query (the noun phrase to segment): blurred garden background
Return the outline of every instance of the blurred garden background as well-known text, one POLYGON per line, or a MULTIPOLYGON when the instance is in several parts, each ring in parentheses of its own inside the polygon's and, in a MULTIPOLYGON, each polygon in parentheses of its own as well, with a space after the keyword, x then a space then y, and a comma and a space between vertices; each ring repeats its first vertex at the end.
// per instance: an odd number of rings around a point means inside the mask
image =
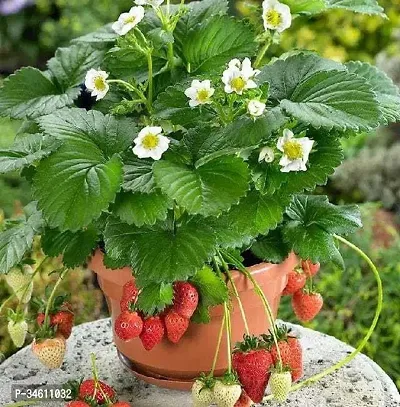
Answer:
MULTIPOLYGON (((380 269, 385 289, 385 304, 378 330, 365 350, 395 381, 400 389, 400 265, 400 127, 381 128, 377 134, 363 134, 344 141, 346 160, 322 191, 330 196, 332 201, 338 203, 361 203, 365 227, 363 232, 349 238, 370 254, 380 269)), ((132 0, 0 0, 0 80, 22 66, 31 65, 43 68, 47 59, 52 55, 57 47, 68 44, 69 40, 93 30, 115 19, 132 5, 132 0)), ((355 59, 376 63, 400 85, 400 0, 381 0, 381 5, 385 7, 388 18, 358 15, 338 10, 316 17, 306 26, 302 24, 302 18, 295 19, 293 28, 284 32, 281 53, 294 47, 319 51, 322 55, 342 62, 355 59)), ((376 289, 373 276, 363 263, 349 251, 343 250, 347 269, 343 272, 330 265, 324 265, 316 282, 325 299, 325 309, 310 326, 354 345, 362 338, 373 317, 376 300, 376 289)), ((107 314, 100 291, 96 287, 92 273, 86 269, 73 271, 65 283, 74 294, 71 299, 79 323, 97 319, 107 314)), ((18 215, 22 207, 30 200, 28 187, 18 173, 0 177, 0 223, 18 215)), ((21 123, 0 118, 0 149, 11 144, 21 123)), ((0 351, 5 357, 16 351, 6 333, 6 317, 0 322, 0 351)), ((232 10, 248 17, 256 1, 232 1, 232 10)), ((280 315, 282 319, 295 322, 288 298, 284 298, 280 315)), ((35 292, 41 293, 51 278, 44 272, 37 277, 35 292)), ((0 304, 10 295, 4 282, 0 279, 0 304)), ((42 255, 38 241, 33 256, 40 262, 42 255)), ((56 259, 47 263, 46 270, 50 271, 58 266, 56 259)))

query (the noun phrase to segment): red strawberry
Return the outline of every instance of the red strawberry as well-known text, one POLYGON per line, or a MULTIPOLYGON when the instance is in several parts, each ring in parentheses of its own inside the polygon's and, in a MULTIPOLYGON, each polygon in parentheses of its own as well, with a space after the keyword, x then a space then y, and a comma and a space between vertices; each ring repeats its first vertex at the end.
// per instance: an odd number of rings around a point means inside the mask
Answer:
POLYGON ((90 405, 83 401, 71 401, 66 404, 66 407, 90 407, 90 405))
POLYGON ((112 403, 116 397, 116 393, 114 389, 110 386, 103 382, 99 381, 96 382, 94 379, 89 379, 84 381, 80 384, 79 391, 79 398, 83 400, 95 400, 99 404, 107 404, 111 401, 112 403))
POLYGON ((131 405, 129 403, 125 402, 118 402, 116 403, 111 405, 111 407, 131 407, 131 405))
POLYGON ((292 298, 292 306, 295 313, 298 319, 303 322, 307 322, 313 320, 320 311, 323 305, 323 300, 322 296, 318 293, 300 290, 294 294, 292 298))
POLYGON ((45 313, 39 313, 37 316, 36 320, 38 325, 41 326, 43 324, 45 317, 45 313))
POLYGON ((307 276, 308 277, 312 277, 316 275, 320 269, 320 263, 318 263, 318 262, 314 264, 309 260, 302 260, 301 265, 304 272, 307 276))
POLYGON ((289 273, 287 285, 283 291, 283 295, 291 295, 305 286, 307 278, 306 274, 300 269, 300 270, 295 269, 289 273))
POLYGON ((191 283, 187 282, 176 282, 174 285, 174 303, 173 308, 177 313, 183 317, 190 319, 194 313, 198 305, 199 299, 199 295, 197 289, 191 283))
POLYGON ((141 334, 140 333, 140 338, 142 342, 145 349, 149 351, 162 341, 165 331, 164 324, 159 316, 154 316, 156 317, 151 317, 145 320, 143 326, 143 330, 141 334))
MULTIPOLYGON (((289 367, 291 371, 292 382, 299 380, 303 375, 303 353, 302 348, 300 342, 297 337, 291 334, 289 330, 285 327, 279 327, 277 332, 278 336, 278 344, 282 360, 283 366, 289 367)), ((278 352, 275 344, 273 338, 269 335, 269 342, 271 345, 271 353, 275 366, 279 361, 278 352)))
POLYGON ((134 303, 136 302, 139 292, 138 288, 136 286, 135 282, 132 280, 128 282, 123 286, 123 292, 122 297, 120 302, 121 312, 129 310, 130 306, 134 303))
POLYGON ((138 337, 142 333, 143 327, 143 321, 137 312, 123 311, 118 317, 115 322, 114 329, 116 334, 121 340, 125 341, 129 341, 134 339, 138 337))
POLYGON ((256 337, 245 336, 244 341, 236 345, 233 355, 233 367, 238 375, 240 381, 244 390, 254 403, 260 403, 263 399, 270 375, 270 369, 273 365, 273 360, 270 353, 256 337))
POLYGON ((235 407, 249 407, 253 405, 253 403, 252 401, 246 393, 246 392, 242 390, 241 396, 234 406, 235 407))
POLYGON ((164 320, 167 332, 168 339, 173 343, 178 343, 184 334, 187 330, 189 326, 189 319, 181 316, 176 312, 172 308, 166 315, 164 320))
POLYGON ((50 322, 52 326, 57 326, 57 333, 60 333, 66 339, 67 339, 71 336, 73 325, 74 327, 74 315, 72 312, 68 311, 60 311, 51 316, 51 322, 50 322))

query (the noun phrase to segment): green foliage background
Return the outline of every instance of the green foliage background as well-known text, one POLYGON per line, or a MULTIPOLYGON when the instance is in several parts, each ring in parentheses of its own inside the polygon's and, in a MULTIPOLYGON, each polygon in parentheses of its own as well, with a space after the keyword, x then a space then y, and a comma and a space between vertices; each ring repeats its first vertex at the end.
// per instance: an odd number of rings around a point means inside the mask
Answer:
MULTIPOLYGON (((396 384, 400 389, 400 323, 397 312, 400 308, 400 297, 397 292, 400 285, 400 262, 399 258, 400 238, 395 226, 389 222, 387 217, 382 218, 382 212, 377 212, 377 205, 368 204, 362 207, 364 228, 358 233, 348 239, 364 250, 378 267, 384 285, 384 306, 379 325, 364 352, 374 360, 395 380, 396 384)), ((333 265, 323 265, 315 280, 317 288, 323 295, 325 303, 322 311, 314 321, 306 326, 334 336, 355 347, 366 333, 374 316, 377 300, 377 291, 375 279, 367 264, 356 254, 352 250, 345 247, 340 247, 346 266, 346 270, 342 272, 333 265)), ((289 298, 284 296, 279 313, 279 317, 284 320, 296 323, 289 298)))

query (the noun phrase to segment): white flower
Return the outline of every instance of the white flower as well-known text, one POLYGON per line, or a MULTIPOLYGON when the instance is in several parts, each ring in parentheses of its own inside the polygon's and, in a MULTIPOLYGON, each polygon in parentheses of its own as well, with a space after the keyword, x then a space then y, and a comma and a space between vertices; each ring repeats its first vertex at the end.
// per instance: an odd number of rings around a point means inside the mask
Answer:
POLYGON ((135 0, 136 5, 141 6, 149 5, 153 7, 158 7, 165 1, 163 0, 135 0))
POLYGON ((266 108, 266 104, 259 101, 260 100, 252 99, 248 104, 248 111, 251 116, 256 117, 262 116, 266 108))
POLYGON ((190 99, 189 103, 190 107, 195 107, 204 104, 210 104, 212 100, 210 100, 214 93, 215 89, 211 87, 211 83, 210 80, 198 81, 200 80, 192 80, 191 87, 185 90, 185 95, 190 99))
POLYGON ((263 147, 260 152, 258 161, 260 162, 265 161, 266 163, 270 163, 273 162, 275 158, 275 154, 273 149, 269 147, 263 147))
POLYGON ((307 170, 306 164, 308 161, 310 152, 311 152, 314 142, 314 140, 312 140, 307 137, 298 138, 294 138, 293 132, 286 128, 283 132, 283 137, 279 138, 277 144, 278 149, 284 153, 279 163, 282 167, 280 172, 303 171, 307 170))
POLYGON ((153 127, 147 126, 139 132, 138 137, 134 140, 135 146, 132 150, 134 154, 141 158, 152 158, 155 160, 160 160, 164 152, 168 149, 170 141, 168 138, 163 135, 163 131, 161 127, 153 127))
POLYGON ((143 19, 145 14, 144 9, 141 5, 136 7, 132 7, 129 12, 121 14, 116 22, 112 24, 112 29, 118 34, 122 36, 126 34, 136 26, 143 19))
POLYGON ((251 62, 249 58, 245 58, 242 63, 239 59, 234 59, 229 62, 228 67, 223 73, 222 81, 225 85, 225 92, 229 94, 235 92, 240 95, 242 95, 244 90, 256 88, 257 84, 253 80, 255 76, 261 72, 258 70, 254 70, 251 65, 251 62))
POLYGON ((263 17, 265 30, 275 30, 280 33, 282 32, 291 26, 292 18, 290 8, 288 5, 280 3, 278 0, 265 0, 263 3, 263 17))
POLYGON ((91 92, 91 95, 96 97, 96 100, 99 100, 105 97, 109 89, 109 84, 107 83, 108 73, 104 71, 100 70, 90 69, 87 73, 85 79, 85 85, 87 89, 91 92))

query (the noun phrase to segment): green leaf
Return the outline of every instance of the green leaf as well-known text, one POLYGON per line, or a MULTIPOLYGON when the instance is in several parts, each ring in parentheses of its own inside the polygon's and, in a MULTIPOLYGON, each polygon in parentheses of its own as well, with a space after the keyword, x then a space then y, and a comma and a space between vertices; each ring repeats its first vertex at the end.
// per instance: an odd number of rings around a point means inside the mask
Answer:
POLYGON ((191 108, 189 105, 189 100, 184 92, 190 85, 190 80, 183 83, 168 87, 164 92, 160 93, 154 104, 154 114, 158 119, 171 121, 174 125, 180 125, 188 128, 194 125, 198 125, 202 122, 207 123, 213 118, 215 114, 201 108, 191 108))
POLYGON ((191 72, 209 72, 213 70, 219 70, 223 69, 224 65, 233 58, 238 58, 251 57, 255 53, 257 46, 254 40, 255 36, 251 28, 243 22, 227 16, 216 16, 206 21, 189 32, 185 39, 182 49, 183 56, 185 60, 185 64, 190 67, 191 72))
POLYGON ((71 109, 64 109, 50 115, 39 118, 38 122, 42 130, 47 134, 61 140, 83 142, 91 141, 109 157, 116 153, 120 153, 126 150, 130 146, 138 132, 138 128, 135 121, 130 118, 119 118, 109 115, 104 115, 100 112, 95 110, 87 111, 84 109, 73 108, 71 109))
POLYGON ((337 206, 329 203, 328 198, 324 196, 318 196, 296 195, 285 212, 289 220, 284 224, 283 231, 284 239, 299 256, 304 259, 310 259, 314 262, 325 262, 340 259, 340 254, 336 247, 333 235, 338 233, 339 235, 352 233, 362 226, 359 209, 356 205, 337 206))
POLYGON ((40 160, 54 152, 61 144, 59 140, 39 134, 30 134, 18 139, 9 149, 0 149, 0 173, 6 173, 12 171, 19 170, 40 160))
POLYGON ((367 63, 357 62, 350 62, 346 64, 346 66, 350 72, 362 77, 367 81, 376 95, 379 105, 380 110, 382 115, 381 122, 382 125, 386 125, 390 123, 400 121, 400 93, 398 88, 387 75, 376 67, 367 63))
POLYGON ((273 133, 283 126, 288 120, 278 108, 273 108, 267 112, 264 116, 256 120, 245 116, 240 117, 223 129, 198 128, 188 132, 184 139, 185 145, 189 148, 193 155, 197 166, 202 165, 213 159, 222 155, 231 155, 248 148, 255 147, 262 142, 268 141, 273 133))
POLYGON ((325 10, 326 8, 325 0, 282 0, 281 2, 289 6, 292 14, 317 14, 325 10))
POLYGON ((196 1, 192 2, 187 5, 189 11, 179 20, 174 34, 181 47, 185 40, 190 30, 203 23, 210 18, 219 15, 223 15, 227 14, 229 5, 227 0, 204 0, 200 1, 196 1))
POLYGON ((288 256, 290 252, 290 247, 285 242, 282 235, 282 230, 278 228, 274 230, 271 230, 268 234, 264 236, 260 236, 252 245, 251 250, 255 256, 264 261, 278 264, 284 261, 288 256))
POLYGON ((210 223, 216 234, 218 244, 226 248, 239 248, 250 243, 255 238, 260 234, 266 234, 270 229, 274 229, 282 219, 283 215, 288 199, 284 199, 277 194, 271 196, 263 195, 254 190, 242 199, 238 205, 232 207, 230 211, 220 216, 219 218, 210 220, 210 223))
POLYGON ((26 252, 31 249, 35 235, 39 234, 43 225, 42 217, 40 212, 36 210, 36 204, 33 203, 24 208, 25 214, 24 218, 14 226, 0 233, 0 274, 8 273, 9 270, 21 262, 26 252))
POLYGON ((112 28, 112 23, 106 25, 101 27, 95 31, 72 40, 73 43, 89 43, 95 45, 99 45, 103 44, 112 43, 116 41, 119 36, 112 28))
POLYGON ((266 66, 262 69, 260 74, 257 76, 257 80, 260 84, 265 82, 269 83, 269 97, 278 101, 285 99, 291 100, 293 93, 300 84, 314 74, 322 71, 341 70, 345 71, 347 69, 341 64, 321 57, 316 54, 312 53, 299 52, 294 55, 290 55, 283 59, 278 59, 273 63, 266 66))
POLYGON ((343 151, 340 141, 336 136, 310 130, 306 135, 316 142, 313 148, 315 150, 310 155, 307 165, 308 169, 304 171, 284 173, 280 171, 281 167, 278 163, 277 160, 273 163, 258 162, 258 156, 253 156, 250 162, 253 180, 257 189, 263 194, 272 194, 278 191, 285 195, 306 191, 313 191, 317 185, 324 185, 328 182, 328 177, 333 174, 335 169, 340 165, 344 158, 343 151))
POLYGON ((196 323, 209 323, 211 319, 209 308, 223 303, 228 300, 229 294, 227 286, 223 280, 209 267, 204 267, 190 280, 196 287, 199 293, 199 305, 191 320, 196 323))
POLYGON ((228 300, 229 294, 227 286, 225 282, 209 267, 204 267, 195 274, 190 280, 194 284, 198 290, 202 304, 206 306, 214 306, 222 304, 228 300))
POLYGON ((140 159, 131 152, 133 151, 128 151, 123 157, 124 169, 124 178, 122 186, 124 190, 133 192, 150 193, 155 189, 155 183, 153 175, 153 168, 154 160, 148 159, 140 159))
POLYGON ((326 0, 328 8, 333 9, 345 9, 356 12, 361 13, 373 15, 378 15, 385 16, 384 10, 379 4, 377 0, 326 0))
POLYGON ((174 293, 172 284, 168 283, 168 284, 163 283, 157 284, 152 283, 152 284, 145 286, 142 290, 138 298, 136 305, 138 308, 140 310, 148 316, 157 315, 164 311, 167 306, 173 304, 174 293))
POLYGON ((53 257, 63 255, 63 264, 69 268, 73 268, 83 264, 94 248, 96 247, 98 239, 98 231, 92 224, 86 229, 75 233, 68 231, 61 232, 60 230, 54 229, 46 228, 42 236, 41 241, 42 247, 46 255, 53 257))
POLYGON ((56 51, 55 56, 48 61, 48 67, 53 76, 55 77, 57 82, 64 90, 70 87, 78 86, 83 82, 87 72, 92 68, 98 69, 102 62, 104 57, 104 52, 100 50, 96 50, 87 44, 75 44, 65 48, 60 48, 56 51))
POLYGON ((124 192, 118 195, 116 201, 113 211, 120 219, 130 225, 134 224, 139 227, 145 224, 150 225, 154 225, 159 220, 165 220, 167 217, 167 213, 170 206, 170 201, 166 196, 157 191, 148 194, 139 192, 133 193, 124 192))
POLYGON ((85 227, 98 218, 114 199, 122 181, 122 164, 120 159, 117 155, 107 158, 97 145, 90 140, 69 140, 55 153, 40 162, 34 180, 34 194, 38 201, 39 208, 43 210, 43 214, 51 227, 74 231, 85 227))
POLYGON ((0 89, 0 115, 18 119, 34 118, 51 113, 73 103, 73 99, 79 95, 79 90, 71 89, 66 93, 62 93, 46 74, 35 68, 29 67, 17 71, 4 80, 3 85, 0 89))
MULTIPOLYGON (((111 73, 115 77, 128 80, 133 78, 138 82, 145 82, 148 78, 148 69, 147 58, 141 53, 135 49, 115 47, 110 50, 106 55, 104 62, 104 69, 111 73)), ((158 57, 153 57, 153 76, 157 75, 164 67, 167 61, 158 57)))
POLYGON ((380 113, 377 100, 374 93, 364 79, 356 75, 341 71, 317 72, 297 86, 290 99, 281 101, 281 107, 287 112, 304 123, 309 124, 316 128, 335 129, 345 131, 349 129, 357 131, 368 130, 377 127, 379 123, 380 113))
POLYGON ((179 162, 166 161, 166 160, 159 161, 154 164, 154 174, 157 186, 161 188, 163 192, 192 214, 201 214, 205 216, 218 215, 222 212, 229 209, 232 205, 238 202, 241 197, 245 195, 248 189, 249 173, 247 165, 241 158, 232 156, 226 156, 214 159, 201 166, 197 167, 179 162))
POLYGON ((106 252, 114 259, 127 259, 134 270, 139 286, 146 286, 152 283, 170 283, 180 280, 186 280, 200 270, 215 251, 215 238, 212 230, 202 218, 194 218, 189 221, 177 224, 174 230, 166 228, 164 223, 139 228, 135 226, 124 223, 117 219, 109 219, 104 234, 106 252))

